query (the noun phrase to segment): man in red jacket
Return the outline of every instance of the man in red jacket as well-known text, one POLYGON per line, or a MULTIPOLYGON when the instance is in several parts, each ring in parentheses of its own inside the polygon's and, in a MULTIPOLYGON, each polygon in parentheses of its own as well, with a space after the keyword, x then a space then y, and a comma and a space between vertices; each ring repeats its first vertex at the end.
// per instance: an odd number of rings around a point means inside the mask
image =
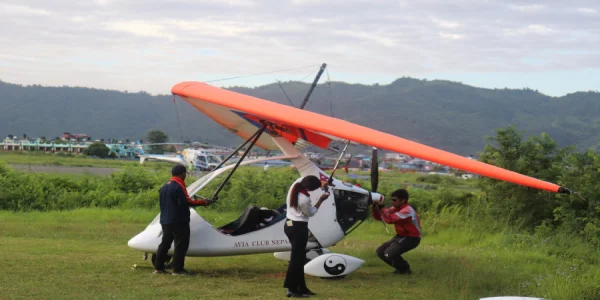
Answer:
POLYGON ((409 193, 404 189, 400 189, 393 192, 391 196, 393 207, 385 208, 383 204, 383 198, 379 201, 373 203, 373 215, 376 220, 382 220, 386 223, 394 224, 396 232, 396 236, 383 244, 376 250, 377 255, 385 262, 396 269, 394 274, 411 274, 412 272, 407 261, 402 258, 402 254, 415 248, 420 244, 421 238, 421 230, 419 217, 414 209, 408 205, 409 193))

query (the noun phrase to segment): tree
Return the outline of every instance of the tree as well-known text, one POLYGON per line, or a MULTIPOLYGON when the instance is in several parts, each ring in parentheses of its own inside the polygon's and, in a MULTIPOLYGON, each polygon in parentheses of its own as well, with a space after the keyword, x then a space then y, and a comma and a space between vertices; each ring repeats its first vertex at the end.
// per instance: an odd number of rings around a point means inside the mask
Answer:
POLYGON ((91 156, 95 156, 103 158, 106 158, 109 154, 110 149, 103 143, 101 142, 96 142, 92 144, 84 151, 84 155, 91 156))
MULTIPOLYGON (((516 127, 512 126, 504 129, 497 129, 495 137, 485 137, 497 145, 487 144, 480 158, 483 162, 546 181, 553 182, 558 182, 564 170, 566 160, 572 151, 572 147, 559 149, 555 141, 544 133, 539 137, 532 136, 523 142, 524 131, 517 131, 516 127)), ((557 195, 536 189, 494 179, 483 177, 480 181, 480 187, 487 195, 498 215, 511 215, 514 220, 519 220, 528 225, 536 225, 545 220, 553 220, 553 210, 559 206, 559 200, 557 195)))
POLYGON ((163 131, 159 130, 152 130, 147 133, 147 139, 149 143, 164 143, 168 141, 168 137, 163 131))
MULTIPOLYGON (((147 138, 146 136, 147 141, 151 144, 156 144, 165 143, 168 141, 168 137, 163 131, 159 130, 152 130, 147 133, 147 138)), ((165 151, 165 147, 162 146, 164 145, 151 145, 149 148, 149 153, 152 154, 163 154, 165 151)))
POLYGON ((600 185, 598 185, 600 178, 600 152, 594 149, 590 149, 586 152, 582 153, 573 153, 569 158, 566 169, 561 176, 562 179, 560 184, 580 194, 572 194, 568 197, 564 197, 559 206, 554 212, 556 224, 567 225, 571 232, 582 234, 588 240, 600 245, 600 199, 600 185))

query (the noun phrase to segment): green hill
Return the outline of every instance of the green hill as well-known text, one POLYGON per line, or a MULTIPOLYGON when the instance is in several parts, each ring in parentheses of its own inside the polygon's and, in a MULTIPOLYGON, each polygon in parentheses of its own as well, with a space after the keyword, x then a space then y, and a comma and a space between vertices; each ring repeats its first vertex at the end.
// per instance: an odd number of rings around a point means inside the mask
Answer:
MULTIPOLYGON (((546 131, 562 146, 574 144, 583 149, 600 145, 600 92, 579 92, 559 97, 550 97, 533 90, 485 89, 447 81, 433 81, 401 78, 388 85, 364 85, 335 82, 318 85, 305 109, 339 118, 463 155, 474 154, 485 145, 484 135, 494 135, 494 129, 514 125, 533 136, 546 131)), ((0 82, 0 135, 5 136, 9 134, 54 137, 66 132, 88 134, 95 138, 142 139, 149 129, 165 130, 171 141, 182 141, 172 95, 153 96, 144 92, 132 93, 77 87, 61 87, 25 86, 0 82)), ((183 101, 177 101, 184 139, 234 146, 241 141, 238 137, 227 131, 183 101)), ((254 88, 230 87, 231 90, 289 105, 289 101, 277 83, 254 88)), ((299 106, 310 86, 300 82, 286 82, 281 84, 295 106, 299 106)))

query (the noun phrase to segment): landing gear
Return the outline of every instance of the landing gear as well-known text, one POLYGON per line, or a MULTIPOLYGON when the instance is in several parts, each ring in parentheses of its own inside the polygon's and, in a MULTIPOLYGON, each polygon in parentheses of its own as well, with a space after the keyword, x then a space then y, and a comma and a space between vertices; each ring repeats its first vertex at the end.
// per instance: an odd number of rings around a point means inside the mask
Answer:
POLYGON ((326 280, 341 280, 345 278, 347 276, 345 275, 340 275, 342 276, 330 277, 320 277, 321 279, 326 280))
POLYGON ((345 276, 357 270, 364 262, 363 260, 343 254, 333 253, 325 253, 327 254, 320 255, 313 259, 303 267, 306 274, 326 279, 337 280, 345 278, 345 276))
MULTIPOLYGON (((316 248, 314 249, 307 250, 306 253, 304 265, 308 263, 319 256, 325 254, 330 253, 329 249, 323 248, 316 248)), ((277 258, 289 262, 290 260, 291 251, 286 251, 284 252, 275 252, 274 255, 277 258)))
POLYGON ((312 260, 321 255, 328 253, 330 253, 330 251, 324 248, 318 248, 316 249, 312 249, 306 252, 305 265, 311 261, 312 260))

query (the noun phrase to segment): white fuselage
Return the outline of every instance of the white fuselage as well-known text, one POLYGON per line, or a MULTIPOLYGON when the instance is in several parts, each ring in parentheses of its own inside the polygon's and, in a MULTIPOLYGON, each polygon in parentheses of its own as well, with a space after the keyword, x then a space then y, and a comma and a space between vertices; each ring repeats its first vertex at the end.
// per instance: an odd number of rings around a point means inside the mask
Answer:
MULTIPOLYGON (((187 256, 219 256, 278 252, 291 250, 288 238, 284 232, 285 216, 280 215, 277 222, 266 227, 240 235, 230 235, 219 230, 204 220, 194 209, 190 209, 191 218, 190 223, 190 242, 187 256)), ((338 221, 338 216, 333 191, 328 199, 324 201, 316 215, 310 218, 308 227, 312 235, 307 245, 307 249, 320 248, 325 248, 335 244, 345 237, 345 232, 338 221)), ((285 155, 277 157, 270 157, 249 161, 242 161, 241 166, 274 159, 289 160, 299 172, 301 178, 311 174, 327 181, 329 176, 322 171, 289 142, 283 138, 273 138, 285 155)), ((146 229, 131 239, 128 243, 129 247, 138 250, 155 254, 162 237, 162 229, 158 215, 147 227, 146 229)), ((196 194, 213 179, 235 166, 229 165, 207 174, 189 186, 188 191, 190 196, 196 194)), ((361 188, 340 181, 334 178, 331 188, 368 197, 370 194, 372 200, 379 200, 380 195, 376 193, 371 193, 361 188)), ((313 206, 324 191, 318 189, 310 193, 313 206)), ((173 254, 172 246, 169 253, 173 254)), ((227 201, 227 199, 221 199, 218 201, 227 201)), ((284 198, 281 204, 285 204, 284 198)))

